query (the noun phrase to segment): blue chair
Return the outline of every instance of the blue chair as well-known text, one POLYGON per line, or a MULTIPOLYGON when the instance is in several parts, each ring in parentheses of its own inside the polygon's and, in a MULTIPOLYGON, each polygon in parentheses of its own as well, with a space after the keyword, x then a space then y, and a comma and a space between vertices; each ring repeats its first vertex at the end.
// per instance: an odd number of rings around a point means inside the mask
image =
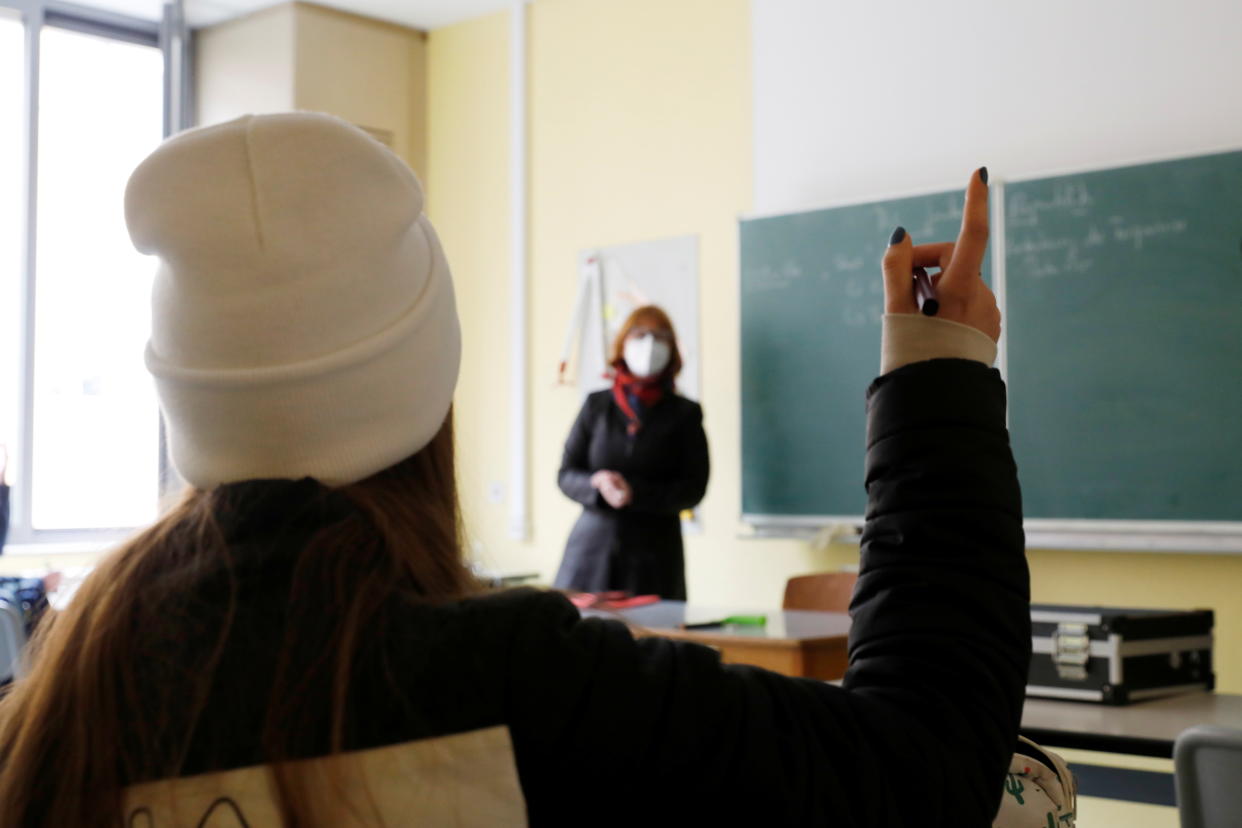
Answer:
POLYGON ((1174 747, 1174 763, 1177 800, 1181 828, 1235 828, 1242 825, 1242 730, 1200 724, 1179 734, 1174 747))
POLYGON ((0 682, 6 682, 20 678, 23 673, 22 653, 26 643, 26 634, 21 610, 5 600, 0 599, 0 682))

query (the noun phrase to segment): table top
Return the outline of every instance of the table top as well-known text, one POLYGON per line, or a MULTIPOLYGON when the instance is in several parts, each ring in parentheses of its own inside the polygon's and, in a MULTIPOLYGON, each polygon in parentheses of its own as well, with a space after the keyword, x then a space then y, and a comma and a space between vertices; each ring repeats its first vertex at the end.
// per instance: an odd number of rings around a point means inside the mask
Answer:
POLYGON ((812 642, 847 638, 850 626, 849 614, 798 610, 762 610, 714 607, 677 601, 661 601, 650 605, 615 611, 586 610, 583 615, 599 617, 619 616, 628 622, 656 633, 698 638, 729 639, 757 644, 763 642, 812 642), (767 617, 764 626, 731 625, 690 630, 680 630, 680 624, 712 621, 739 615, 761 615, 767 617))
POLYGON ((1205 692, 1194 692, 1142 701, 1123 706, 1115 706, 1046 699, 1027 698, 1024 708, 1022 730, 1036 740, 1056 746, 1171 757, 1173 742, 1182 731, 1195 725, 1204 724, 1242 729, 1242 695, 1205 692))

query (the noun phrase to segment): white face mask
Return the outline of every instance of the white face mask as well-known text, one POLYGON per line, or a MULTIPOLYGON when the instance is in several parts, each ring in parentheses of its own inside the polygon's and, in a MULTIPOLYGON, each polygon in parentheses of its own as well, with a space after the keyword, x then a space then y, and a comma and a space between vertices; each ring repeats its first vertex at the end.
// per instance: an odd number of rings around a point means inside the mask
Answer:
POLYGON ((648 378, 660 374, 669 363, 671 352, 669 344, 659 340, 651 333, 638 338, 627 338, 624 347, 623 358, 630 372, 639 378, 648 378))

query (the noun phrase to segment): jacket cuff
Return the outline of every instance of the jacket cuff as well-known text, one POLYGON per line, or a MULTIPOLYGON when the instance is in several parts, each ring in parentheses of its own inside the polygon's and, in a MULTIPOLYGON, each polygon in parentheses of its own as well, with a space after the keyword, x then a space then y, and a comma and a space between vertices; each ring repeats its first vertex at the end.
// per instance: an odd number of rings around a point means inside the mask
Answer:
POLYGON ((909 365, 877 378, 867 390, 867 447, 904 430, 946 425, 990 431, 1006 435, 1006 389, 998 371, 973 360, 937 359, 909 365))
POLYGON ((991 366, 997 356, 997 345, 984 333, 972 327, 948 320, 917 314, 890 314, 883 315, 880 375, 886 374, 911 363, 940 358, 952 358, 972 360, 991 366))

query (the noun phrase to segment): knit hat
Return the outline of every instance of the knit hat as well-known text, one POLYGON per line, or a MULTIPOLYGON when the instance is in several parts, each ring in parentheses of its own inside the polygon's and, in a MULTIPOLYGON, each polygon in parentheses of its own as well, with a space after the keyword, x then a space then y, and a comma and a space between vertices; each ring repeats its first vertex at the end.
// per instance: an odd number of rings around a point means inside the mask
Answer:
POLYGON ((126 220, 135 248, 160 259, 153 290, 153 322, 145 361, 155 380, 165 418, 172 461, 183 478, 200 489, 247 479, 314 477, 332 487, 351 483, 391 466, 427 445, 443 424, 450 406, 460 362, 460 334, 449 268, 434 230, 423 212, 424 198, 418 179, 400 159, 361 130, 329 115, 298 113, 247 117, 178 134, 164 142, 132 174, 126 192, 126 220))

